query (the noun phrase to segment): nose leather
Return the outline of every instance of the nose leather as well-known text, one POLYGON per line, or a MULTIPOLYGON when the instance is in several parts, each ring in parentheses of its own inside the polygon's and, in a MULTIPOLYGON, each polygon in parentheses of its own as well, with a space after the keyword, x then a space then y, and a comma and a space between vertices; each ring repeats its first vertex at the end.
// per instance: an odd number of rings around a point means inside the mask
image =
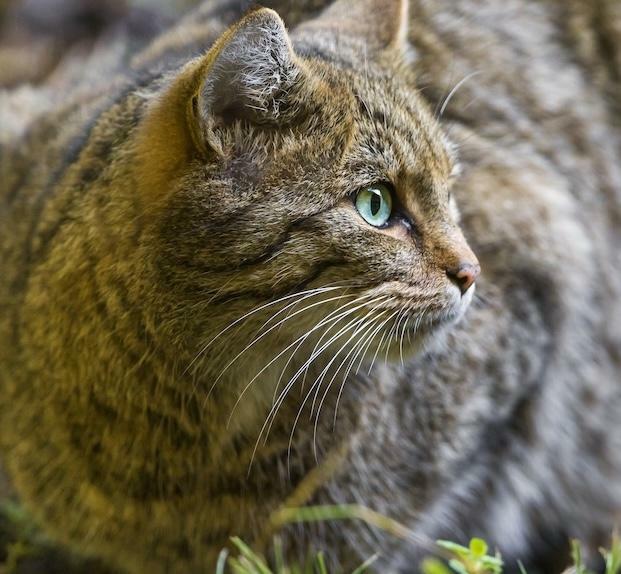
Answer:
POLYGON ((445 270, 451 281, 457 285, 463 295, 467 292, 470 287, 474 284, 480 272, 480 265, 468 262, 462 262, 457 267, 445 270))

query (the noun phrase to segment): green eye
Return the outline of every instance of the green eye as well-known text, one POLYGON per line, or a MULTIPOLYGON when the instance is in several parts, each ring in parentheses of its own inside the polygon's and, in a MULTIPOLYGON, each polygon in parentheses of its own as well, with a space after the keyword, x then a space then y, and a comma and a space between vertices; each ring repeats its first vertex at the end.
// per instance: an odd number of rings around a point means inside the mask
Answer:
POLYGON ((365 188, 358 192, 355 201, 356 208, 365 221, 374 226, 381 227, 386 224, 391 215, 392 209, 392 194, 390 188, 385 184, 375 184, 365 188))

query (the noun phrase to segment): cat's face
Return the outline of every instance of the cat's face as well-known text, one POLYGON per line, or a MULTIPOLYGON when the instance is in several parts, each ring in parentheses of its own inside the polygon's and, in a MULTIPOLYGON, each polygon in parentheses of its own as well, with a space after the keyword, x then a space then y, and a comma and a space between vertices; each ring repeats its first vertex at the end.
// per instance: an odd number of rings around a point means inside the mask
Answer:
MULTIPOLYGON (((369 342, 365 353, 398 340, 399 351, 416 348, 423 338, 461 317, 471 301, 479 264, 462 236, 450 190, 455 164, 447 141, 416 91, 408 86, 407 73, 398 67, 395 49, 383 51, 377 62, 367 61, 358 70, 348 61, 337 63, 314 57, 308 31, 300 36, 296 55, 277 15, 265 10, 253 13, 215 47, 198 73, 198 64, 186 74, 203 78, 195 92, 183 92, 192 145, 199 152, 190 154, 168 197, 161 227, 165 259, 175 271, 172 292, 183 300, 178 288, 194 293, 204 288, 204 299, 209 305, 205 318, 218 330, 248 313, 248 333, 278 325, 268 336, 291 342, 310 332, 330 337, 339 345, 349 339, 369 342)), ((344 52, 355 52, 355 44, 342 44, 344 52)))

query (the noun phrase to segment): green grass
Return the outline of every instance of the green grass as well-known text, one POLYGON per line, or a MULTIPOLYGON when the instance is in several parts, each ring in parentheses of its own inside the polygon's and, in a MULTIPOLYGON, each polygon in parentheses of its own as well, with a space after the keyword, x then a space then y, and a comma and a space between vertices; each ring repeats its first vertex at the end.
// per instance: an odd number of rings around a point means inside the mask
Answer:
MULTIPOLYGON (((498 550, 492 554, 485 540, 474 537, 466 547, 447 540, 437 540, 436 545, 437 556, 426 558, 421 567, 422 574, 503 574, 504 563, 498 550)), ((272 569, 264 557, 255 552, 239 538, 233 538, 232 543, 236 552, 235 556, 229 556, 227 549, 221 553, 216 574, 335 574, 327 570, 323 552, 316 553, 303 565, 296 564, 286 565, 278 537, 274 543, 274 557, 272 569)), ((279 527, 292 523, 343 520, 361 520, 398 538, 411 539, 416 537, 406 527, 391 519, 359 505, 340 505, 336 506, 321 506, 283 509, 274 515, 274 526, 279 527)), ((605 565, 605 574, 621 574, 621 538, 614 533, 609 549, 600 549, 605 565)), ((594 574, 583 564, 581 547, 578 541, 572 540, 572 557, 575 574, 594 574)), ((367 571, 379 556, 375 555, 351 573, 360 574, 367 571)), ((528 574, 522 563, 517 563, 522 574, 528 574)))
MULTIPOLYGON (((237 552, 236 556, 229 557, 227 549, 221 552, 215 574, 224 574, 228 573, 237 574, 330 574, 323 553, 319 552, 309 558, 305 564, 287 564, 285 560, 279 540, 275 538, 274 549, 274 563, 273 568, 269 567, 266 560, 260 555, 255 552, 239 538, 232 538, 232 542, 237 552)), ((352 574, 361 574, 365 573, 378 556, 373 556, 354 570, 352 574)))
MULTIPOLYGON (((33 524, 32 520, 16 502, 0 502, 0 574, 19 574, 26 571, 32 572, 68 574, 105 573, 106 569, 100 564, 70 556, 50 543, 33 524)), ((238 537, 231 538, 231 548, 223 550, 220 554, 215 574, 338 574, 330 570, 324 552, 313 552, 303 564, 287 562, 280 539, 274 536, 269 560, 238 537)), ((485 541, 474 537, 466 547, 444 539, 437 541, 429 553, 434 554, 424 561, 421 568, 422 574, 503 574, 504 563, 498 551, 491 551, 485 541)), ((396 521, 359 505, 338 505, 282 509, 273 515, 271 522, 274 530, 293 523, 358 520, 404 541, 417 539, 414 533, 396 521)), ((605 565, 605 574, 621 574, 621 538, 614 534, 609 549, 601 549, 605 565)), ((572 557, 575 574, 593 574, 584 563, 580 543, 574 539, 572 543, 572 557)), ((379 555, 374 555, 348 574, 370 574, 379 555)), ((522 574, 528 573, 520 564, 522 574)))
POLYGON ((441 540, 437 541, 438 547, 446 551, 453 556, 445 563, 436 558, 428 558, 423 562, 422 569, 423 574, 449 574, 453 573, 462 574, 502 574, 503 566, 503 562, 500 554, 497 551, 493 556, 488 554, 488 546, 486 542, 479 538, 472 538, 468 547, 463 546, 449 541, 441 540))
MULTIPOLYGON (((320 552, 311 557, 304 565, 297 564, 286 565, 278 539, 274 542, 274 564, 271 568, 264 557, 254 551, 239 538, 233 538, 232 543, 237 554, 229 557, 228 550, 222 550, 215 574, 334 574, 327 569, 324 554, 320 552)), ((501 556, 497 551, 491 556, 486 542, 479 538, 473 538, 467 547, 449 541, 441 540, 437 541, 438 551, 448 557, 444 560, 434 557, 426 558, 421 567, 422 574, 502 574, 504 565, 501 556)), ((613 536, 610 550, 600 549, 606 565, 605 574, 621 574, 621 539, 617 536, 613 536)), ((572 541, 573 566, 576 574, 594 574, 583 565, 580 544, 576 541, 572 541)), ((351 574, 361 574, 367 571, 379 556, 375 555, 355 569, 351 574)), ((521 574, 527 574, 525 568, 518 562, 521 574)))

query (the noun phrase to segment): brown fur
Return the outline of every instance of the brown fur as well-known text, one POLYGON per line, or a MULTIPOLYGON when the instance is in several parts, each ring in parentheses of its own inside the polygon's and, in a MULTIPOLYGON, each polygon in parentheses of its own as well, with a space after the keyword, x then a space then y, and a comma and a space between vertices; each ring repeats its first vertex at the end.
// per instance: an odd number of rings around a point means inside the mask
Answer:
MULTIPOLYGON (((589 10, 544 6, 522 16, 521 27, 498 16, 504 9, 494 0, 474 9, 467 0, 452 5, 394 2, 340 2, 317 17, 290 15, 300 25, 288 34, 276 12, 256 10, 221 34, 236 13, 229 2, 208 2, 132 60, 132 70, 101 86, 78 86, 73 101, 46 100, 50 112, 32 115, 2 135, 0 250, 4 272, 0 284, 1 442, 9 472, 23 501, 58 540, 133 572, 209 571, 231 534, 259 540, 283 502, 360 502, 409 524, 421 540, 484 534, 511 556, 537 557, 536 538, 550 536, 544 555, 556 549, 555 535, 596 536, 610 527, 620 502, 617 415, 620 330, 601 319, 618 310, 619 174, 614 158, 619 149, 616 108, 605 98, 618 90, 615 59, 592 87, 578 69, 558 70, 559 54, 571 52, 576 18, 589 18, 589 10), (379 181, 391 182, 400 214, 386 229, 374 229, 358 215, 352 198, 359 189, 379 181), (473 290, 462 297, 446 272, 477 260, 463 237, 452 192, 462 207, 465 228, 484 269, 479 291, 484 295, 465 315, 473 290), (349 328, 314 360, 284 397, 267 435, 273 400, 311 355, 342 328, 349 328), (485 62, 485 67, 444 106, 443 94, 485 62), (540 44, 519 34, 535 21, 542 29, 540 44), (353 312, 313 332, 314 325, 340 310, 353 312), (567 37, 561 50, 552 34, 567 21, 567 37), (445 131, 421 94, 443 111, 445 131), (525 84, 523 63, 538 77, 525 84), (457 145, 465 171, 456 169, 456 149, 457 145)), ((326 543, 343 566, 376 549, 391 549, 392 568, 406 572, 429 546, 395 548, 395 542, 355 523, 334 529, 329 524, 288 531, 288 550, 326 543)), ((574 50, 594 69, 593 43, 574 50)))

